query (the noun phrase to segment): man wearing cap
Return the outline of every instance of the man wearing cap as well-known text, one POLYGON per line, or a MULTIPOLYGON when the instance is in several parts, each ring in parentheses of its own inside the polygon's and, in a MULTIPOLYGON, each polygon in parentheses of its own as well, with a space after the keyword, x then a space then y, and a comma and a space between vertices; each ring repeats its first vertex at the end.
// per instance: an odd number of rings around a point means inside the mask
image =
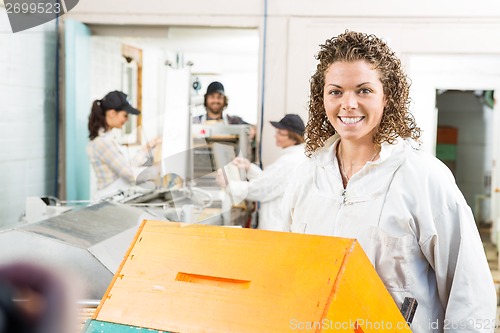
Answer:
POLYGON ((228 106, 228 99, 225 93, 223 84, 217 81, 213 81, 215 82, 210 83, 204 96, 204 105, 206 110, 206 114, 200 115, 193 118, 193 123, 198 124, 204 124, 208 122, 222 122, 227 125, 230 124, 249 124, 240 117, 223 114, 224 109, 228 106))
POLYGON ((117 128, 121 128, 127 122, 129 114, 136 115, 140 114, 140 111, 130 105, 127 99, 127 95, 120 91, 111 91, 102 100, 94 100, 88 122, 89 136, 90 141, 87 147, 87 153, 91 164, 96 174, 98 191, 94 198, 99 199, 116 193, 125 190, 136 183, 136 179, 133 168, 143 166, 148 163, 152 162, 152 158, 151 149, 162 141, 158 138, 151 140, 147 145, 142 147, 136 155, 130 159, 122 150, 119 143, 115 139, 112 129, 117 128))
POLYGON ((208 85, 206 94, 204 96, 204 105, 206 110, 206 114, 193 117, 193 124, 199 124, 222 123, 225 125, 250 125, 249 134, 249 138, 252 149, 251 155, 253 160, 255 159, 256 151, 256 143, 255 139, 256 135, 256 127, 244 121, 241 117, 228 115, 223 113, 224 109, 228 106, 228 99, 225 93, 223 84, 217 81, 214 81, 208 85))
POLYGON ((258 222, 258 229, 281 231, 285 231, 285 226, 281 224, 281 207, 280 203, 288 182, 293 176, 293 171, 296 165, 306 160, 304 149, 304 140, 303 136, 305 128, 303 121, 297 114, 288 114, 278 122, 274 121, 269 122, 276 128, 275 140, 276 138, 276 145, 282 149, 280 156, 276 161, 263 170, 254 164, 243 158, 236 158, 233 163, 246 171, 247 181, 231 181, 227 184, 222 183, 221 185, 226 185, 232 196, 252 201, 259 201, 260 203, 258 222))

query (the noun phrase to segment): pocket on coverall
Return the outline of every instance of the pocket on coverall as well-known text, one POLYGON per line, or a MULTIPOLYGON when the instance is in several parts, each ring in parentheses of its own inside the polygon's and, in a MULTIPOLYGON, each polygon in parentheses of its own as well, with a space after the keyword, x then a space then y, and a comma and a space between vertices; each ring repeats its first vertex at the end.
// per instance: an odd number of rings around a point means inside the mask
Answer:
POLYGON ((416 245, 414 236, 409 234, 401 237, 394 237, 389 235, 379 228, 372 227, 370 246, 372 249, 374 264, 377 272, 388 290, 393 291, 409 291, 411 282, 410 273, 411 258, 412 248, 416 245))

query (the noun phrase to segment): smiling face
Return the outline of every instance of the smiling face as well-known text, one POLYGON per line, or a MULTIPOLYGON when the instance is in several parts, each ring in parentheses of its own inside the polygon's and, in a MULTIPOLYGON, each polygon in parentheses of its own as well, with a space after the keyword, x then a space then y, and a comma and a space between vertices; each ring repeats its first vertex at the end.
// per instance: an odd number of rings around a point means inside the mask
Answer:
POLYGON ((207 111, 211 113, 210 115, 216 116, 217 115, 222 115, 222 112, 225 106, 225 97, 223 94, 219 93, 212 93, 214 94, 207 95, 206 98, 206 105, 207 111))
POLYGON ((372 67, 369 63, 363 60, 351 62, 335 62, 330 65, 325 73, 325 84, 323 93, 324 103, 324 107, 329 121, 343 140, 362 144, 373 143, 373 134, 376 132, 381 120, 386 102, 383 91, 383 86, 380 80, 379 72, 372 67))
POLYGON ((276 129, 275 138, 276 142, 276 146, 277 146, 281 148, 286 148, 292 146, 296 144, 296 141, 292 140, 289 136, 289 134, 288 130, 284 129, 276 129))
POLYGON ((122 128, 125 123, 127 122, 128 118, 128 114, 126 111, 120 110, 122 111, 117 111, 113 109, 109 109, 111 110, 107 110, 105 114, 106 120, 107 126, 108 124, 109 129, 118 128, 122 128))

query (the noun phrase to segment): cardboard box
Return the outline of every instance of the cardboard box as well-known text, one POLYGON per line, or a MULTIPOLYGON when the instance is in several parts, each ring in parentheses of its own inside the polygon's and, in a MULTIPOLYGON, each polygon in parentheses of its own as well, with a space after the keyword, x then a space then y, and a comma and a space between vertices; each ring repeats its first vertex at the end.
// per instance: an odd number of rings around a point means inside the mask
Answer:
POLYGON ((125 333, 130 326, 170 332, 272 332, 302 331, 321 332, 411 332, 395 303, 357 241, 352 239, 285 233, 248 229, 182 224, 157 221, 144 221, 121 265, 93 317, 96 321, 122 327, 125 333))
POLYGON ((448 126, 438 126, 437 131, 437 140, 436 140, 438 144, 449 144, 456 145, 458 142, 458 129, 454 127, 448 126))

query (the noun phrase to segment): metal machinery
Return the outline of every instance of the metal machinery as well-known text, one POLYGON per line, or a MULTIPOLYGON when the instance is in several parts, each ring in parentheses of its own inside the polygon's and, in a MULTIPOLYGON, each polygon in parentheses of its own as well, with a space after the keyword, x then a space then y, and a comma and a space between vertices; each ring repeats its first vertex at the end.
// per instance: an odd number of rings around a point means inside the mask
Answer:
POLYGON ((208 207, 214 202, 211 194, 197 188, 189 189, 184 188, 175 190, 134 186, 127 191, 112 196, 103 201, 85 206, 68 206, 54 198, 47 200, 29 197, 27 211, 33 211, 33 205, 39 214, 30 213, 31 219, 10 228, 0 231, 0 265, 18 261, 31 261, 67 272, 84 286, 84 297, 90 299, 100 299, 106 290, 141 222, 146 219, 177 221, 215 225, 222 225, 221 209, 211 211, 208 207), (45 202, 45 209, 43 212, 40 202, 45 202))
POLYGON ((106 290, 137 230, 138 225, 145 219, 177 221, 215 225, 230 225, 245 226, 249 215, 246 207, 233 207, 224 192, 216 183, 213 173, 215 169, 211 147, 212 142, 221 142, 234 146, 235 154, 241 152, 243 156, 250 157, 251 147, 248 137, 249 125, 227 125, 198 127, 211 135, 195 137, 195 147, 191 150, 195 177, 189 184, 175 189, 152 183, 134 186, 125 191, 116 193, 100 202, 85 206, 69 207, 55 198, 28 198, 25 222, 6 230, 0 231, 0 264, 20 260, 33 260, 42 264, 62 268, 80 279, 87 288, 85 297, 91 299, 100 299, 106 290))
POLYGON ((196 186, 207 187, 215 187, 214 176, 213 172, 217 170, 212 150, 212 144, 215 142, 226 144, 234 147, 235 156, 241 155, 249 160, 254 161, 252 148, 252 144, 249 138, 251 125, 227 125, 217 123, 208 125, 201 125, 197 124, 192 126, 193 138, 193 169, 196 186))
MULTIPOLYGON (((217 193, 222 191, 215 181, 217 167, 212 147, 214 143, 220 143, 234 147, 234 156, 241 156, 253 161, 255 160, 254 151, 250 137, 251 129, 251 125, 225 125, 221 123, 215 123, 213 124, 196 124, 192 126, 193 140, 192 156, 193 164, 193 185, 213 193, 217 193)), ((224 214, 222 214, 223 220, 223 225, 235 225, 248 226, 249 224, 252 203, 245 201, 235 206, 227 207, 228 202, 222 202, 224 214)))
POLYGON ((133 186, 125 191, 117 192, 97 202, 86 202, 84 206, 72 207, 56 198, 45 200, 38 198, 28 198, 24 222, 0 232, 0 264, 18 260, 32 259, 40 263, 63 268, 79 277, 88 288, 85 297, 99 300, 103 295, 143 219, 164 220, 216 225, 247 226, 250 214, 247 205, 234 206, 224 191, 217 185, 214 174, 215 166, 211 145, 216 142, 234 146, 235 155, 239 154, 253 161, 253 151, 250 136, 251 125, 225 125, 220 123, 205 125, 191 124, 192 114, 190 108, 196 104, 192 99, 194 84, 189 64, 182 68, 166 67, 165 120, 163 128, 163 144, 161 173, 157 164, 149 168, 151 173, 158 175, 156 180, 133 186), (178 170, 184 179, 167 179, 168 175, 178 170), (165 160, 168 166, 179 166, 175 171, 162 169, 165 160))
POLYGON ((13 228, 0 231, 0 263, 6 263, 16 261, 34 261, 45 266, 63 269, 68 275, 80 280, 86 289, 84 293, 86 298, 100 299, 104 293, 121 261, 137 229, 137 225, 142 221, 143 210, 120 203, 108 202, 103 202, 86 207, 77 208, 35 223, 22 224, 13 228))

